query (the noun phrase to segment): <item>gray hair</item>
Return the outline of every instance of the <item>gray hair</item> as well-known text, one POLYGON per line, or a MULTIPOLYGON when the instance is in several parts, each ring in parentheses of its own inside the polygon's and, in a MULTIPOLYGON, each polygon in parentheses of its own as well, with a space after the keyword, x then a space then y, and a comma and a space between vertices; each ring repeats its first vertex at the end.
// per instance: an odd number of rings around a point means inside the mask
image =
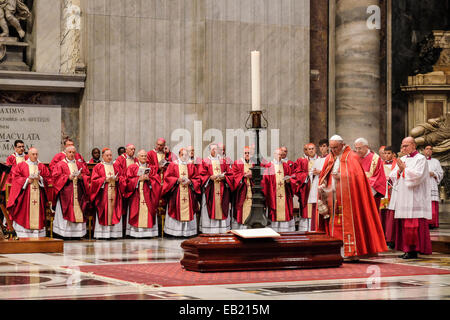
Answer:
POLYGON ((362 144, 364 146, 369 146, 369 144, 367 140, 367 139, 361 137, 361 138, 356 139, 354 143, 355 145, 358 144, 362 144))

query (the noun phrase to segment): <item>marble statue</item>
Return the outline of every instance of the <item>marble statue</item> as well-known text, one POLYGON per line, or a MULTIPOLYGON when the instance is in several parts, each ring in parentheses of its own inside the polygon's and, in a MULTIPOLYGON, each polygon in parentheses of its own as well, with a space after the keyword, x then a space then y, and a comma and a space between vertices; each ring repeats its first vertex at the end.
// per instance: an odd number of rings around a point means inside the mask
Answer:
POLYGON ((433 147, 433 156, 442 162, 450 160, 450 113, 445 114, 447 115, 441 117, 427 120, 427 123, 421 124, 412 129, 410 133, 412 137, 414 137, 418 147, 423 146, 426 144, 431 144, 433 147))
POLYGON ((16 29, 18 33, 20 38, 22 38, 25 36, 25 32, 22 28, 20 24, 19 20, 24 20, 28 19, 31 15, 30 11, 26 5, 24 4, 22 0, 0 0, 0 27, 2 30, 0 37, 9 37, 9 32, 8 23, 16 29))

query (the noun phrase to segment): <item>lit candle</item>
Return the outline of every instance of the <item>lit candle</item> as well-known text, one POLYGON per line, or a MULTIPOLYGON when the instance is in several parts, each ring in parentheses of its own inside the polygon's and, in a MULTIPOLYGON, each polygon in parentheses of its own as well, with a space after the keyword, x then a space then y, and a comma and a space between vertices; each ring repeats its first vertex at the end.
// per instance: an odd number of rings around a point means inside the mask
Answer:
POLYGON ((252 86, 252 111, 259 111, 261 110, 260 91, 260 52, 258 51, 252 51, 251 54, 251 64, 252 86))

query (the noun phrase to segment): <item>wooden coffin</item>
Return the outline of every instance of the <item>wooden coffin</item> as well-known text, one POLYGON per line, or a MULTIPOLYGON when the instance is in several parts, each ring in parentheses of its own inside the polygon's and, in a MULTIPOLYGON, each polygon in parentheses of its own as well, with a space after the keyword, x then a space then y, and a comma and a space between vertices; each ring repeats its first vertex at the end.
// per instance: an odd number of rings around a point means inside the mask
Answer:
POLYGON ((64 249, 64 240, 45 238, 21 238, 18 240, 4 240, 0 241, 0 254, 13 254, 36 253, 63 253, 64 249))
POLYGON ((181 246, 184 250, 184 256, 180 263, 186 270, 202 272, 237 271, 262 270, 310 268, 339 267, 343 261, 341 254, 342 241, 328 236, 324 233, 296 232, 292 233, 281 233, 281 237, 260 239, 244 239, 232 234, 203 234, 195 238, 184 241, 181 246))

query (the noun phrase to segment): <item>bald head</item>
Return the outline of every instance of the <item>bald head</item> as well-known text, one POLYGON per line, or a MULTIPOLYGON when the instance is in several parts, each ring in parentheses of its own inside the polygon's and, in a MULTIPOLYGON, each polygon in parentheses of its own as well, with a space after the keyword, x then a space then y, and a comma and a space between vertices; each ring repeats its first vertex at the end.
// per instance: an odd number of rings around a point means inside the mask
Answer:
POLYGON ((166 147, 166 140, 162 138, 159 138, 156 143, 155 149, 159 152, 163 152, 164 150, 165 145, 166 147))
POLYGON ((130 157, 134 157, 135 152, 136 148, 133 144, 128 144, 126 147, 126 154, 130 157))
POLYGON ((416 151, 416 143, 413 137, 407 137, 403 139, 401 147, 401 152, 406 155, 408 155, 416 151))
POLYGON ((33 147, 31 147, 28 152, 29 159, 33 162, 36 162, 38 159, 38 152, 37 148, 33 147))
POLYGON ((146 163, 147 159, 147 151, 143 149, 139 150, 139 151, 137 155, 138 155, 138 159, 141 164, 142 164, 146 163))

